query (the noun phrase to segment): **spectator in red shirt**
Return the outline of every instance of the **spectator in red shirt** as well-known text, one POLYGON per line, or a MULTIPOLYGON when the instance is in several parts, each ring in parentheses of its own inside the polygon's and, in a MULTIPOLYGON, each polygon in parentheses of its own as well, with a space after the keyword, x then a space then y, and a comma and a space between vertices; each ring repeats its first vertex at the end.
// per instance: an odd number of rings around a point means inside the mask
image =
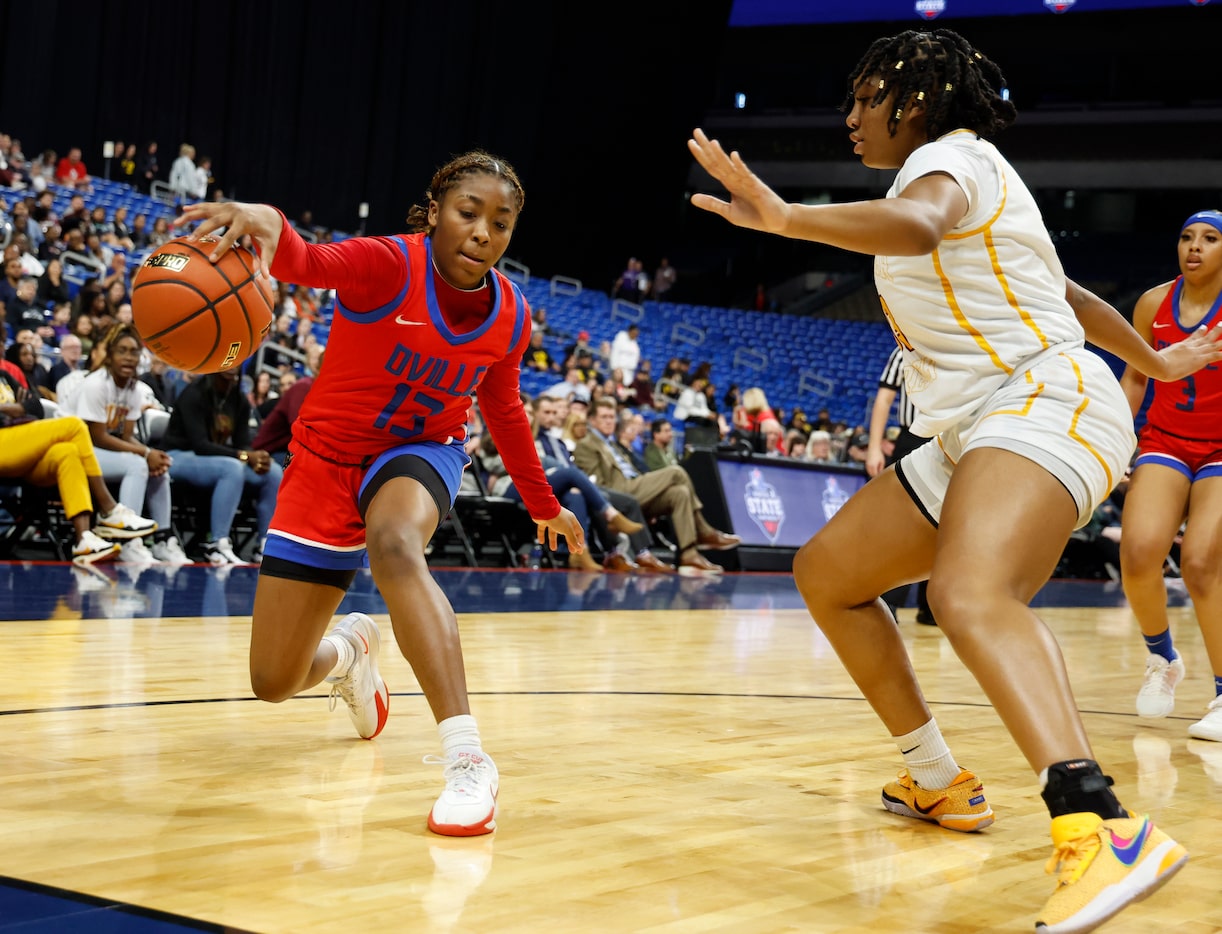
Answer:
MULTIPOLYGON (((274 405, 261 424, 252 442, 254 449, 268 451, 277 462, 284 466, 292 433, 292 428, 307 394, 314 381, 314 376, 306 375, 296 380, 290 387, 279 396, 274 405)), ((318 365, 321 370, 323 355, 320 355, 318 365)))
POLYGON ((87 191, 91 186, 90 179, 86 166, 81 159, 81 151, 79 147, 72 147, 68 154, 59 161, 55 173, 56 181, 61 185, 87 191))

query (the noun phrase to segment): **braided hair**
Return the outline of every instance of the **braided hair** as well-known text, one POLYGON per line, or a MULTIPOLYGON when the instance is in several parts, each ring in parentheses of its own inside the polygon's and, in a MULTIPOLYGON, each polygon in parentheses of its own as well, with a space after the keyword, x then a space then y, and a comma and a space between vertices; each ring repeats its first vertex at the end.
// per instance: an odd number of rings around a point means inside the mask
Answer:
POLYGON ((452 159, 435 173, 424 195, 424 205, 414 204, 409 210, 407 217, 408 230, 412 232, 433 232, 428 217, 428 206, 431 201, 441 202, 446 194, 463 178, 476 173, 483 173, 504 179, 513 189, 516 209, 520 213, 524 205, 524 190, 514 168, 506 161, 481 150, 474 150, 452 159))
POLYGON ((887 120, 893 137, 904 109, 911 100, 919 100, 925 104, 927 136, 931 141, 954 129, 967 128, 985 138, 1009 126, 1016 118, 1016 109, 1009 99, 1004 76, 997 65, 975 49, 960 35, 949 29, 939 29, 930 32, 906 31, 895 36, 880 38, 873 43, 849 76, 847 97, 841 110, 850 111, 861 82, 875 77, 879 80, 870 106, 881 106, 893 93, 896 109, 887 120))
POLYGON ((133 324, 119 321, 113 324, 107 331, 102 339, 108 348, 106 356, 110 357, 110 348, 122 338, 127 337, 134 339, 140 349, 144 347, 144 342, 133 324))

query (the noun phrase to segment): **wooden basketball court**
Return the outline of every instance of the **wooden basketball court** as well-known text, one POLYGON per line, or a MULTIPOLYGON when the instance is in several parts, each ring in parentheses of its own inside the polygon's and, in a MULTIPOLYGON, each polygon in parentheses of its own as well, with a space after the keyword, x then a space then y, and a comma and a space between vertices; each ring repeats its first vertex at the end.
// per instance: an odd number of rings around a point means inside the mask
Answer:
MULTIPOLYGON (((920 626, 903 610, 900 624, 931 704, 959 760, 983 778, 998 821, 984 832, 964 836, 889 814, 879 804, 879 788, 901 767, 898 753, 803 608, 786 575, 739 574, 714 581, 550 571, 437 572, 460 614, 474 712, 501 773, 499 830, 493 836, 458 840, 431 835, 424 818, 441 786, 440 769, 420 760, 438 751, 435 727, 408 666, 387 638, 381 668, 392 693, 390 722, 374 742, 355 739, 343 707, 329 713, 325 690, 274 706, 253 700, 247 678, 248 608, 254 570, 188 567, 171 576, 159 569, 99 587, 63 566, 0 565, 0 608, 8 668, 0 698, 0 868, 19 907, 24 896, 65 895, 78 911, 33 921, 12 907, 0 911, 0 931, 154 930, 126 924, 159 919, 170 930, 248 931, 263 934, 362 931, 940 932, 1028 931, 1050 890, 1048 820, 1036 783, 995 714, 936 627, 920 626)), ((1041 611, 1061 641, 1096 752, 1129 808, 1151 812, 1191 853, 1190 863, 1165 890, 1121 915, 1105 930, 1135 934, 1167 927, 1189 934, 1222 931, 1222 745, 1187 739, 1186 728, 1213 695, 1209 668, 1190 608, 1173 609, 1174 633, 1189 670, 1174 718, 1140 722, 1132 709, 1146 654, 1123 599, 1093 583, 1059 587, 1041 611)), ((358 585, 340 610, 362 609, 389 628, 372 588, 358 585)))

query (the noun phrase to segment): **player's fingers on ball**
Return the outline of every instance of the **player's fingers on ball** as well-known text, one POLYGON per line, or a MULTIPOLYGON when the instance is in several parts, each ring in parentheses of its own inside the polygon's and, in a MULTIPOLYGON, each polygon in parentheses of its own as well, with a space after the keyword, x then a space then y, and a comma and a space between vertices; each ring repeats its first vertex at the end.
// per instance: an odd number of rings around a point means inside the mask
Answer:
POLYGON ((184 216, 186 223, 194 223, 195 225, 191 230, 188 235, 190 239, 196 240, 208 235, 214 230, 221 226, 218 220, 206 215, 196 214, 184 216))
POLYGON ((216 262, 227 253, 234 244, 239 235, 231 226, 220 240, 210 257, 211 261, 216 262))

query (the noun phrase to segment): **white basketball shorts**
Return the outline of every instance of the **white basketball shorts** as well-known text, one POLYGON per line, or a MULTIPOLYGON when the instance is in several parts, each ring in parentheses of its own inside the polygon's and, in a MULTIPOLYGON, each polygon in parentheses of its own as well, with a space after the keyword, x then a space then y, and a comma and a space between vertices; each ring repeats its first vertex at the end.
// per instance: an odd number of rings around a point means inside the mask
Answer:
POLYGON ((900 480, 933 523, 939 523, 942 504, 956 463, 970 449, 988 447, 1012 451, 1044 467, 1068 489, 1078 507, 1077 529, 1083 527, 1121 479, 1136 447, 1132 415, 1120 385, 1103 358, 1081 345, 1057 345, 1032 358, 1019 368, 971 415, 904 457, 897 465, 900 480))

